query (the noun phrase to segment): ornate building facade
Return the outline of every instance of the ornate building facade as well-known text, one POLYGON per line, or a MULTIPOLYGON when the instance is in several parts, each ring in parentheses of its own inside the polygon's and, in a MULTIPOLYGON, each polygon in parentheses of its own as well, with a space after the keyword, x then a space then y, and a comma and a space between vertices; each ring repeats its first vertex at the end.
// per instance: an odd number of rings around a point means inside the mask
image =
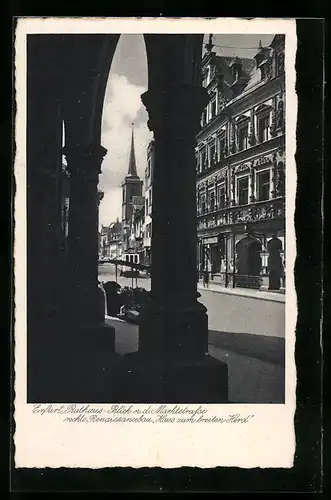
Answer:
POLYGON ((133 200, 134 204, 134 209, 130 228, 129 247, 129 251, 134 253, 139 254, 139 262, 142 263, 144 262, 144 248, 143 244, 144 232, 145 208, 145 197, 137 197, 133 200))
MULTIPOLYGON (((214 274, 238 268, 238 253, 241 246, 240 241, 254 242, 260 263, 255 271, 266 275, 269 255, 268 242, 276 235, 281 244, 281 256, 284 257, 285 245, 285 65, 285 35, 275 35, 269 47, 260 46, 254 58, 231 58, 219 56, 214 52, 211 36, 202 62, 203 84, 209 95, 209 101, 202 115, 200 132, 197 137, 196 157, 197 179, 198 258, 200 270, 207 270, 214 274)), ((242 274, 253 274, 245 265, 242 274)))
POLYGON ((148 146, 147 151, 147 165, 145 171, 145 183, 144 187, 145 205, 144 235, 143 243, 144 249, 144 262, 149 265, 151 261, 151 248, 152 226, 152 190, 153 180, 154 158, 154 141, 151 141, 148 146))

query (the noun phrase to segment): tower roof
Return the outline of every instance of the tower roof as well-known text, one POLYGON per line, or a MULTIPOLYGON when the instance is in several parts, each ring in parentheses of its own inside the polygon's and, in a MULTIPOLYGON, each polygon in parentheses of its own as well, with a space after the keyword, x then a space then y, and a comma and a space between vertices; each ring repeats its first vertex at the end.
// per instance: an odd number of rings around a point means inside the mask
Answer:
POLYGON ((132 124, 132 130, 131 145, 129 161, 129 164, 127 177, 138 177, 137 173, 136 158, 135 154, 134 137, 134 124, 132 124))

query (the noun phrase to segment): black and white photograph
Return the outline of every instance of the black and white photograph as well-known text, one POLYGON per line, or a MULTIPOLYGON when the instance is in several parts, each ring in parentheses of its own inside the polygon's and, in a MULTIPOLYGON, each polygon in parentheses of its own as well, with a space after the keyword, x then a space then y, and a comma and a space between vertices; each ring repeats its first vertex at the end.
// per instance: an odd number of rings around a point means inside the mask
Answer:
POLYGON ((24 61, 26 87, 23 91, 24 112, 18 107, 17 120, 24 114, 26 127, 19 132, 25 135, 25 164, 16 163, 17 179, 25 178, 26 240, 16 237, 15 246, 26 245, 26 337, 21 349, 26 349, 26 403, 37 408, 94 407, 101 405, 125 409, 137 404, 177 408, 205 405, 237 405, 285 405, 287 401, 286 338, 295 334, 286 328, 288 289, 293 295, 293 266, 295 251, 288 255, 286 247, 294 241, 293 220, 288 220, 288 202, 292 214, 295 192, 287 180, 295 169, 294 146, 288 159, 288 70, 294 72, 293 60, 287 60, 288 34, 275 24, 275 30, 253 30, 185 32, 82 32, 73 29, 66 32, 42 29, 26 33, 24 61))
POLYGON ((197 402, 284 403, 285 258, 285 35, 148 35, 145 50, 143 35, 129 34, 120 37, 84 35, 28 35, 27 111, 28 115, 28 346, 32 353, 28 360, 28 399, 35 402, 197 402), (105 46, 108 50, 103 69, 97 70, 105 46), (148 91, 148 77, 157 87, 148 91), (61 375, 51 364, 61 364, 61 375))

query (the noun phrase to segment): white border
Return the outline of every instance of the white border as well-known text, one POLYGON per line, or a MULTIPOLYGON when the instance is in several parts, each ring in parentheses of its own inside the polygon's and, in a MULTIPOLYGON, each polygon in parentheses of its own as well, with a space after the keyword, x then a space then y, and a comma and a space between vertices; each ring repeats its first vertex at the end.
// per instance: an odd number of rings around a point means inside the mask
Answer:
POLYGON ((79 467, 96 468, 116 466, 145 467, 158 466, 166 468, 189 466, 208 468, 217 466, 260 467, 292 467, 295 448, 294 416, 295 408, 296 373, 294 354, 297 307, 293 273, 296 253, 294 217, 296 186, 296 168, 294 156, 296 148, 297 97, 295 91, 296 24, 294 19, 259 19, 249 20, 226 18, 212 20, 183 18, 179 19, 152 18, 145 19, 53 18, 20 18, 18 22, 16 33, 15 58, 16 97, 17 107, 15 134, 16 143, 15 174, 17 189, 15 199, 15 357, 16 392, 15 407, 15 467, 79 467), (286 403, 282 405, 208 405, 209 412, 223 417, 236 412, 244 415, 255 414, 254 418, 246 425, 216 424, 154 424, 63 424, 59 416, 49 414, 42 416, 32 413, 32 406, 26 404, 26 175, 26 108, 26 34, 31 33, 143 33, 250 33, 267 34, 284 33, 286 37, 286 252, 287 289, 286 294, 286 403))

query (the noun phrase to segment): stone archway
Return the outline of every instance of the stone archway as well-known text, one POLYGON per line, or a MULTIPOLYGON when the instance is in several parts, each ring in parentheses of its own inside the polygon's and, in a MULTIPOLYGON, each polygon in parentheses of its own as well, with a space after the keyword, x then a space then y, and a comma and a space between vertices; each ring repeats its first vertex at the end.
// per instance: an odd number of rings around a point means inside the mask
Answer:
MULTIPOLYGON (((70 296, 77 304, 80 318, 83 302, 91 306, 82 308, 88 315, 93 309, 92 304, 98 301, 97 282, 97 259, 96 210, 97 184, 103 158, 106 152, 101 143, 101 122, 106 86, 119 35, 69 35, 62 38, 60 48, 62 52, 63 64, 62 86, 60 90, 61 111, 66 128, 66 144, 64 149, 71 178, 72 190, 71 208, 69 219, 69 267, 73 280, 70 296), (75 297, 78 282, 81 295, 78 301, 75 297)), ((192 118, 195 111, 195 123, 200 115, 206 97, 201 86, 199 70, 203 39, 202 35, 160 35, 148 34, 144 36, 147 58, 149 90, 141 97, 149 114, 149 128, 154 132, 156 147, 155 156, 157 161, 168 153, 168 149, 164 150, 164 139, 177 143, 177 135, 189 137, 191 144, 190 158, 180 159, 181 165, 191 165, 195 136, 198 129, 192 118)), ((173 158, 173 153, 164 167, 158 167, 153 187, 158 193, 155 205, 159 204, 159 209, 154 212, 160 214, 169 203, 165 198, 169 190, 164 188, 172 174, 169 169, 173 158), (158 174, 166 170, 158 185, 158 174)), ((186 260, 175 269, 178 260, 171 258, 167 267, 172 271, 166 275, 161 271, 163 278, 172 274, 178 275, 184 273, 191 277, 191 269, 184 270, 189 264, 192 268, 193 258, 186 260)), ((175 209, 179 212, 192 211, 193 178, 189 169, 182 176, 191 174, 189 204, 180 203, 175 209)), ((176 177, 176 183, 171 178, 169 189, 178 186, 178 199, 182 198, 179 191, 184 181, 180 182, 179 169, 173 172, 176 177)), ((153 244, 154 255, 158 254, 157 247, 162 231, 157 231, 158 224, 157 219, 153 225, 155 236, 153 244)), ((153 265, 154 283, 159 283, 158 271, 162 267, 156 256, 153 265)), ((193 232, 193 218, 192 223, 188 225, 188 233, 193 232)), ((161 239, 160 246, 170 245, 161 239)), ((175 151, 170 143, 170 151, 175 151)), ((183 249, 182 254, 188 253, 183 249)), ((172 217, 169 212, 168 219, 172 217)))
MULTIPOLYGON (((144 36, 147 54, 149 81, 148 91, 141 97, 149 115, 149 128, 154 132, 155 160, 153 187, 153 219, 152 300, 140 324, 138 354, 127 360, 130 369, 124 364, 123 379, 130 374, 126 384, 137 392, 119 396, 121 400, 190 402, 201 401, 223 402, 227 400, 227 365, 208 356, 208 319, 205 307, 197 301, 196 262, 196 231, 195 146, 202 111, 208 100, 208 93, 202 88, 200 70, 203 35, 171 35, 149 34, 144 36)), ((33 197, 38 197, 37 184, 45 186, 42 175, 34 166, 42 164, 48 166, 62 157, 61 144, 55 143, 50 157, 47 151, 36 151, 36 143, 49 140, 48 129, 64 119, 66 132, 65 154, 70 175, 69 253, 68 270, 70 277, 69 283, 59 285, 60 292, 69 306, 54 330, 70 331, 73 352, 82 338, 89 338, 103 327, 100 313, 97 280, 98 248, 97 218, 98 212, 98 179, 105 150, 101 144, 101 130, 102 110, 108 76, 119 35, 55 35, 45 42, 36 58, 44 65, 43 83, 30 78, 30 95, 40 111, 45 102, 47 111, 52 110, 43 130, 37 127, 27 143, 30 152, 29 169, 33 172, 31 186, 33 197), (89 332, 87 336, 82 337, 82 331, 89 332)), ((51 282, 56 280, 59 263, 48 243, 43 247, 49 234, 46 229, 58 207, 54 179, 50 173, 46 190, 53 196, 41 199, 40 208, 49 207, 41 220, 44 228, 36 241, 30 238, 30 249, 35 259, 40 255, 40 248, 49 248, 49 253, 44 260, 46 270, 52 256, 52 271, 49 275, 51 282)), ((34 276, 33 297, 37 304, 45 289, 42 280, 34 276)), ((46 304, 43 313, 46 317, 48 313, 46 304)), ((35 208, 32 213, 38 218, 35 208)), ((53 295, 51 302, 58 300, 53 295)))
POLYGON ((269 285, 269 290, 279 290, 281 286, 281 280, 284 276, 284 269, 281 254, 283 248, 281 240, 274 234, 267 244, 268 256, 268 263, 269 285))
POLYGON ((236 263, 237 273, 236 280, 236 285, 245 288, 260 288, 261 285, 261 281, 260 277, 262 265, 260 253, 262 249, 262 245, 260 241, 249 234, 241 239, 236 245, 237 262, 236 263))

